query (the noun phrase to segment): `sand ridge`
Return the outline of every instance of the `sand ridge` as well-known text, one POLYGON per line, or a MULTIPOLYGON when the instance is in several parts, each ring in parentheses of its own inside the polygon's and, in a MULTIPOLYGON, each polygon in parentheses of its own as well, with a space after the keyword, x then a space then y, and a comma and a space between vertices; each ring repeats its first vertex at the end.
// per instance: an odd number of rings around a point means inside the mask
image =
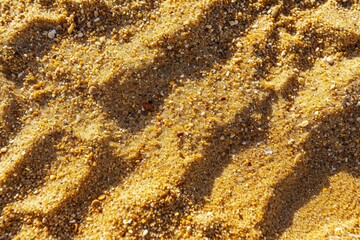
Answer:
POLYGON ((210 239, 355 239, 360 237, 360 168, 360 76, 359 43, 360 6, 357 0, 337 1, 278 1, 274 0, 246 1, 214 0, 195 1, 45 0, 3 0, 0 6, 0 239, 171 239, 175 238, 210 239))

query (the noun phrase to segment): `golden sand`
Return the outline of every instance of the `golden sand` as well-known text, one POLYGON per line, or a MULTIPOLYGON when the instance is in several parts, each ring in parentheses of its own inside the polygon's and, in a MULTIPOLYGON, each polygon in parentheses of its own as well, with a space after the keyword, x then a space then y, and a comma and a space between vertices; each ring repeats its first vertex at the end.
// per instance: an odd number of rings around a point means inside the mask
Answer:
POLYGON ((156 1, 121 0, 0 0, 0 239, 224 239, 360 239, 360 6, 358 0, 285 1, 269 0, 162 0, 156 1))

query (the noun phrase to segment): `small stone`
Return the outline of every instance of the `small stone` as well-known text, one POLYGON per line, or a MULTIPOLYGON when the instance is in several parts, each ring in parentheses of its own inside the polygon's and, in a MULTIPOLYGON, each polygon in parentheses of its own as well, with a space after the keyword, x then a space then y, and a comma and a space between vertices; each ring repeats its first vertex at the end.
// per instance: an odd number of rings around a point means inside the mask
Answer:
POLYGON ((98 200, 103 201, 101 200, 105 200, 106 196, 104 195, 102 195, 98 197, 98 200))
POLYGON ((90 86, 88 92, 90 95, 94 95, 98 93, 98 91, 97 87, 93 86, 90 86))
POLYGON ((130 225, 131 224, 133 220, 132 219, 126 220, 124 218, 123 223, 125 225, 130 225))
POLYGON ((8 151, 7 147, 4 147, 0 149, 1 154, 2 153, 6 153, 8 151))
POLYGON ((272 155, 273 153, 274 152, 270 149, 265 149, 264 152, 266 155, 272 155))
POLYGON ((49 179, 53 181, 54 179, 55 181, 56 177, 55 175, 51 175, 50 174, 49 179))
POLYGON ((63 29, 61 25, 57 25, 55 29, 57 31, 61 31, 63 29))
POLYGON ((103 43, 107 40, 106 39, 103 35, 103 37, 100 37, 99 40, 102 44, 103 43))
POLYGON ((70 35, 73 31, 75 27, 75 24, 73 23, 69 26, 68 31, 68 32, 70 35))
POLYGON ((328 56, 328 57, 325 58, 325 60, 329 65, 333 65, 334 63, 334 62, 333 58, 332 58, 328 56))
POLYGON ((155 107, 148 101, 142 101, 142 106, 145 111, 151 112, 155 111, 155 107))
POLYGON ((282 8, 278 7, 274 9, 271 11, 271 13, 272 17, 276 18, 279 14, 280 13, 280 9, 282 8))
POLYGON ((230 26, 234 26, 238 24, 238 21, 236 20, 228 22, 230 23, 230 26))
POLYGON ((245 181, 245 178, 244 177, 240 177, 236 179, 238 180, 237 181, 241 183, 245 181))
POLYGON ((142 234, 144 237, 150 232, 146 229, 145 229, 142 234))
POLYGON ((99 208, 101 206, 101 202, 98 200, 96 199, 92 201, 91 206, 94 208, 99 208))
POLYGON ((184 132, 179 132, 178 134, 177 132, 177 137, 180 138, 184 136, 184 132))
POLYGON ((100 22, 101 19, 98 17, 93 20, 94 22, 95 23, 100 22))
POLYGON ((56 30, 52 30, 50 31, 49 31, 47 35, 50 39, 54 39, 56 36, 56 30))
POLYGON ((309 121, 308 120, 304 120, 304 121, 300 123, 301 128, 302 127, 305 127, 309 125, 309 121))

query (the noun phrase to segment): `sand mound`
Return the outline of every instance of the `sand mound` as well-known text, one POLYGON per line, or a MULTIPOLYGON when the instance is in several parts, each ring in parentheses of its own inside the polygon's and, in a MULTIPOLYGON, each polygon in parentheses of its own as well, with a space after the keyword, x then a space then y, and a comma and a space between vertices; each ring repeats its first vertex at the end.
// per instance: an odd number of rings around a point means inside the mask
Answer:
POLYGON ((201 1, 49 0, 1 0, 0 8, 0 239, 115 239, 119 238, 270 239, 360 239, 360 6, 357 0, 289 1, 262 0, 256 1, 205 0, 201 1))

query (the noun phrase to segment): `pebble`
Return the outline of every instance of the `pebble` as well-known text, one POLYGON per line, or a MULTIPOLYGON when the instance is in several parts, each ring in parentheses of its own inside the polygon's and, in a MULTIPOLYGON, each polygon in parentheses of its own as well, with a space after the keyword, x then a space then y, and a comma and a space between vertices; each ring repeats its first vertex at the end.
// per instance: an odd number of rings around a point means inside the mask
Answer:
POLYGON ((102 195, 98 197, 98 200, 102 201, 103 200, 107 197, 104 195, 102 195))
POLYGON ((144 237, 150 232, 146 229, 145 229, 142 234, 144 237))
POLYGON ((230 26, 234 26, 238 24, 238 21, 236 20, 228 22, 230 23, 230 26))
POLYGON ((146 111, 152 112, 155 111, 155 107, 151 104, 145 101, 143 101, 142 104, 143 109, 146 111))
POLYGON ((238 180, 237 181, 241 183, 245 181, 245 178, 244 177, 240 177, 236 179, 238 180))
POLYGON ((305 127, 309 125, 309 121, 308 120, 304 120, 304 121, 300 123, 301 128, 302 127, 305 127))
POLYGON ((49 31, 47 35, 50 39, 54 39, 56 36, 56 30, 52 30, 50 31, 49 31))
POLYGON ((61 25, 57 25, 55 29, 55 30, 60 31, 63 29, 61 25))
POLYGON ((127 220, 123 220, 123 224, 126 225, 130 225, 131 224, 133 220, 131 219, 127 220))
POLYGON ((73 31, 75 27, 75 25, 73 22, 68 29, 68 33, 71 34, 73 31))
POLYGON ((328 56, 328 57, 325 58, 325 60, 328 64, 333 65, 334 63, 334 62, 333 58, 332 58, 328 56))
POLYGON ((98 91, 97 87, 93 86, 90 86, 88 90, 88 92, 90 95, 94 95, 98 93, 98 91))
POLYGON ((101 206, 101 202, 98 200, 96 199, 92 201, 91 206, 94 208, 99 208, 101 206))
POLYGON ((103 35, 103 37, 100 37, 99 40, 102 44, 103 43, 107 40, 106 39, 103 35))
POLYGON ((270 149, 265 149, 264 152, 266 155, 272 155, 273 153, 274 152, 270 149))
POLYGON ((2 153, 6 153, 8 151, 7 147, 4 147, 0 149, 1 154, 2 153))

